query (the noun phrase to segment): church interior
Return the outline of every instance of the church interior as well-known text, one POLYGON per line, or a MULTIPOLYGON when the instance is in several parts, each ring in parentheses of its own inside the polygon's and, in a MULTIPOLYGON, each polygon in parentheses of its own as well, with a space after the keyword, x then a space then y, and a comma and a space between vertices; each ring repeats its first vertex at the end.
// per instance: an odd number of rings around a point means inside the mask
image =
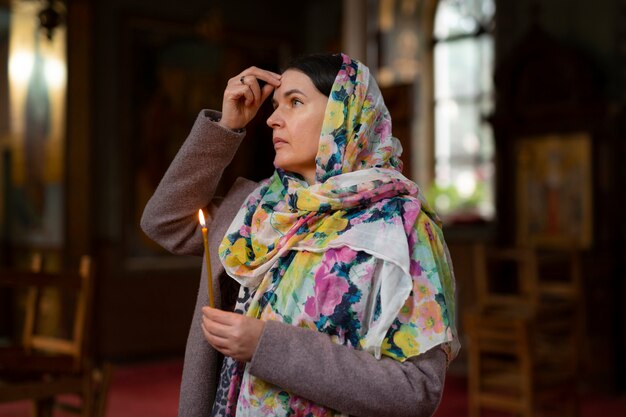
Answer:
MULTIPOLYGON (((98 417, 166 416, 153 409, 118 402, 128 387, 121 378, 165 363, 157 378, 170 377, 169 391, 142 397, 146 405, 161 397, 177 401, 180 369, 197 292, 201 258, 172 255, 150 240, 138 226, 142 212, 201 109, 220 109, 227 80, 252 65, 278 72, 291 57, 317 52, 343 52, 366 63, 379 84, 403 150, 404 175, 413 180, 440 217, 456 275, 456 319, 462 349, 447 371, 455 397, 444 395, 438 416, 626 416, 626 409, 626 179, 626 0, 304 0, 300 1, 150 0, 0 0, 0 379, 0 417, 42 415, 61 398, 72 397, 67 410, 98 417), (25 343, 27 356, 37 349, 57 349, 40 362, 14 354, 25 343), (27 382, 12 383, 14 372, 28 371, 27 382), (56 278, 63 282, 58 288, 49 284, 56 278)), ((265 122, 273 108, 266 102, 246 131, 246 137, 220 183, 224 190, 240 176, 257 181, 273 174, 271 132, 265 122)), ((137 384, 158 383, 148 377, 137 384)))

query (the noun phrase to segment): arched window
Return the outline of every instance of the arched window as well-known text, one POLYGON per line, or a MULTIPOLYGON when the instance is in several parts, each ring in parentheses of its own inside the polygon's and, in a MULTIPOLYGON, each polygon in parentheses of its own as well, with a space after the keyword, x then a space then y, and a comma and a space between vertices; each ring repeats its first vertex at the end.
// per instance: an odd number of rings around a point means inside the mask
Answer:
POLYGON ((494 215, 494 156, 493 133, 485 117, 492 112, 494 104, 493 88, 494 46, 493 34, 495 9, 495 0, 439 0, 436 11, 433 30, 434 134, 434 181, 429 193, 431 200, 440 214, 451 219, 491 219, 494 215))

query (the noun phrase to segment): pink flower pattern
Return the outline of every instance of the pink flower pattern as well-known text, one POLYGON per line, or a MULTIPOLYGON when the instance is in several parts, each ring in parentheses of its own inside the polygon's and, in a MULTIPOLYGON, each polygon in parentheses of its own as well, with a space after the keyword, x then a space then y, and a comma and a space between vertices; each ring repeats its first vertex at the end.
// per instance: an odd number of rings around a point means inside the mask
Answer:
MULTIPOLYGON (((233 224, 218 250, 227 273, 242 280, 256 278, 257 270, 261 270, 251 306, 238 303, 237 308, 249 315, 265 320, 277 320, 327 334, 334 343, 361 350, 368 330, 378 323, 383 307, 379 285, 388 277, 377 275, 380 265, 390 261, 382 255, 354 249, 349 244, 329 245, 353 228, 370 226, 382 236, 391 229, 406 237, 409 261, 401 269, 410 273, 413 288, 401 307, 394 307, 390 321, 395 319, 384 335, 380 348, 383 355, 401 361, 420 354, 433 346, 451 343, 456 340, 454 320, 454 276, 445 254, 445 246, 438 218, 421 196, 416 185, 401 175, 400 146, 398 139, 392 136, 390 116, 377 85, 363 64, 342 54, 343 64, 333 85, 329 102, 343 110, 344 120, 339 128, 325 117, 316 164, 316 185, 304 184, 289 173, 278 170, 258 188, 242 207, 242 224, 233 224), (346 178, 355 172, 363 175, 358 182, 349 182, 346 178), (260 220, 251 226, 252 219, 260 220)), ((272 416, 339 416, 339 412, 320 405, 256 378, 242 366, 220 376, 230 388, 226 416, 234 417, 234 406, 245 415, 272 416)))

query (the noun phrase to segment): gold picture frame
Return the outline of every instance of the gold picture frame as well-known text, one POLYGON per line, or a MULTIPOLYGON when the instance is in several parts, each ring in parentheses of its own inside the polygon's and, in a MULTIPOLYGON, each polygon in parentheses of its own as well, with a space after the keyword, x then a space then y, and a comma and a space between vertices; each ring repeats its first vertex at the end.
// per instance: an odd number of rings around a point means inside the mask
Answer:
POLYGON ((550 134, 523 138, 518 141, 515 156, 517 177, 516 181, 517 213, 517 243, 521 245, 552 248, 563 247, 589 248, 592 244, 593 234, 592 172, 591 136, 584 131, 564 134, 550 134))

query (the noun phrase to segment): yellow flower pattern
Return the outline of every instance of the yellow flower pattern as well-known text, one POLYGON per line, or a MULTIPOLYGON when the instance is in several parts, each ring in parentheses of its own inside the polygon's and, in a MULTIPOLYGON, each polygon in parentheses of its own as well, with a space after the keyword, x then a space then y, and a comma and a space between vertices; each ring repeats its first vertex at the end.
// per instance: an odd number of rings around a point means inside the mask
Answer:
MULTIPOLYGON (((310 185, 291 173, 278 170, 253 193, 229 229, 219 249, 219 254, 228 274, 242 283, 242 292, 251 292, 249 304, 238 304, 238 309, 247 315, 265 320, 275 320, 327 334, 332 342, 354 349, 362 349, 403 362, 436 346, 453 346, 457 341, 454 320, 454 279, 438 219, 422 198, 416 185, 401 175, 400 144, 391 134, 391 120, 377 85, 363 64, 342 54, 343 63, 331 91, 322 128, 316 163, 316 183, 310 185), (392 277, 380 270, 392 271, 399 284, 389 287, 392 277), (387 293, 402 294, 391 300, 384 298, 387 293)), ((228 405, 223 415, 288 416, 292 415, 321 416, 340 416, 340 412, 319 405, 250 375, 245 364, 228 362, 220 378, 226 379, 230 389, 222 395, 228 405)), ((449 348, 451 359, 457 348, 449 348)))

